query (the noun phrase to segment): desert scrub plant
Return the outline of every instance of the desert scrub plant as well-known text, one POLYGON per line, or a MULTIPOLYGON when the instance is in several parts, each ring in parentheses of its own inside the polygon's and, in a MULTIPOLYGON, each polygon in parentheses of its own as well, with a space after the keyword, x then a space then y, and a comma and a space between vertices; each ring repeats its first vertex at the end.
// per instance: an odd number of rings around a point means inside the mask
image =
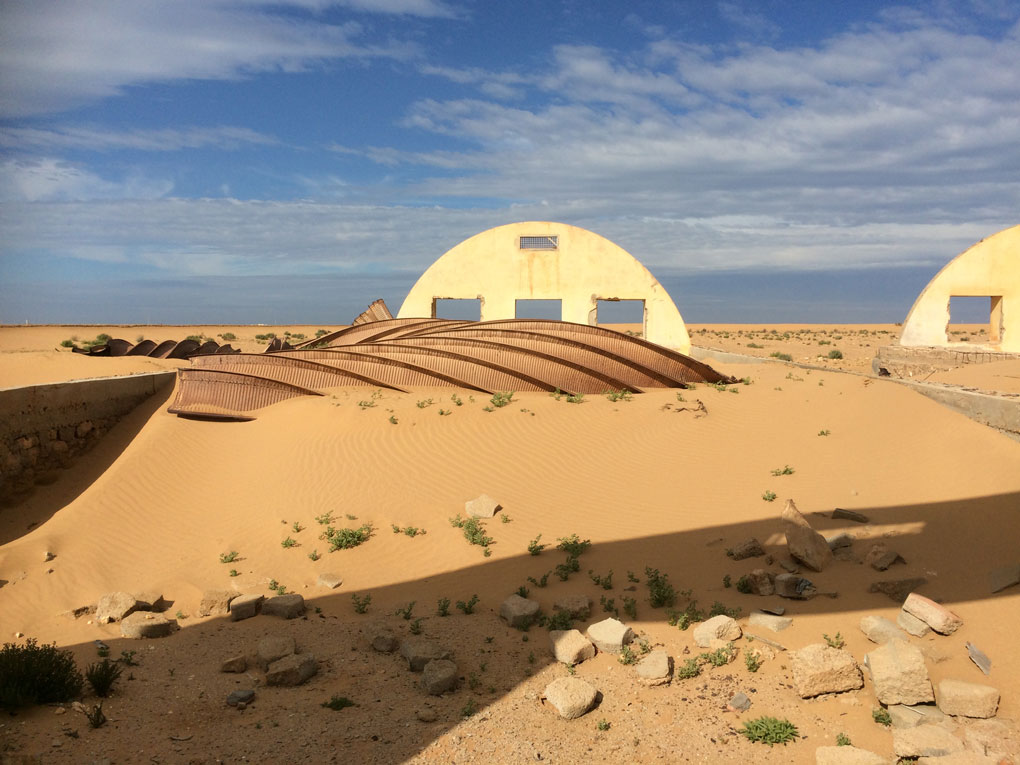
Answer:
POLYGON ((97 729, 106 723, 107 719, 102 709, 102 702, 99 702, 98 704, 85 711, 86 718, 89 724, 91 729, 97 729))
POLYGON ((238 571, 235 569, 231 569, 229 572, 229 576, 232 577, 236 577, 240 575, 238 571))
POLYGON ((416 402, 417 408, 421 409, 425 409, 433 404, 433 399, 429 398, 429 399, 420 400, 416 402))
POLYGON ((770 357, 775 358, 782 361, 792 362, 792 356, 789 354, 776 351, 770 354, 770 357))
POLYGON ((710 652, 704 652, 698 655, 698 659, 715 667, 724 666, 732 661, 736 654, 736 650, 732 642, 728 642, 726 645, 710 652))
POLYGON ((624 596, 622 599, 623 603, 624 613, 633 620, 637 620, 636 599, 634 598, 624 596))
POLYGON ((545 544, 540 544, 539 541, 542 535, 540 534, 530 541, 527 548, 530 555, 535 556, 539 555, 546 546, 545 544))
POLYGON ((108 696, 115 682, 122 674, 122 667, 108 659, 103 659, 102 661, 94 664, 88 665, 85 671, 86 679, 96 695, 104 698, 108 696))
POLYGON ((410 620, 413 609, 417 601, 410 601, 405 607, 397 609, 396 613, 394 614, 402 616, 404 620, 410 620))
POLYGON ((609 730, 611 726, 610 722, 603 718, 598 721, 597 726, 597 730, 604 732, 609 730))
POLYGON ((614 616, 618 616, 619 612, 615 605, 615 598, 608 598, 603 595, 600 599, 600 604, 602 607, 604 612, 614 614, 614 616))
POLYGON ((834 360, 843 358, 843 355, 841 351, 837 349, 833 349, 828 352, 827 357, 834 360))
POLYGON ((34 704, 42 704, 72 700, 80 694, 85 681, 78 670, 71 652, 58 650, 55 645, 38 645, 36 639, 28 638, 24 645, 6 643, 0 651, 0 707, 11 709, 34 704))
POLYGON ((848 746, 852 746, 852 741, 844 732, 840 732, 836 737, 836 747, 848 746))
POLYGON ((522 598, 527 598, 530 593, 530 589, 524 585, 520 585, 516 591, 516 593, 522 598))
POLYGON ((610 590, 614 587, 612 582, 614 573, 612 569, 606 574, 604 575, 595 574, 593 570, 589 569, 588 574, 593 583, 597 586, 601 586, 605 590, 610 590))
POLYGON ((317 516, 313 519, 320 525, 327 526, 333 523, 334 517, 332 511, 327 511, 327 512, 317 516))
POLYGON ((745 666, 749 672, 756 673, 762 665, 762 661, 760 656, 757 651, 746 651, 744 655, 745 662, 745 666))
POLYGON ((735 619, 739 616, 741 609, 740 607, 735 607, 729 608, 719 601, 714 601, 708 612, 708 617, 710 618, 719 615, 725 615, 735 619))
POLYGON ((792 467, 788 465, 784 465, 784 467, 771 470, 771 475, 775 476, 792 475, 796 471, 792 467))
POLYGON ((592 546, 590 540, 580 540, 576 533, 568 537, 558 538, 557 548, 565 552, 570 556, 576 558, 592 546))
POLYGON ((553 615, 546 620, 546 626, 550 631, 557 630, 568 630, 572 629, 572 620, 568 611, 556 610, 553 615))
POLYGON ((357 706, 355 702, 346 697, 334 694, 328 701, 320 703, 322 707, 337 711, 350 707, 357 706))
POLYGON ((531 583, 540 588, 543 588, 547 586, 548 579, 552 571, 546 572, 543 576, 537 579, 531 576, 527 577, 527 581, 531 583))
POLYGON ((60 347, 70 348, 75 347, 74 341, 70 339, 66 339, 60 342, 60 347))
POLYGON ((634 664, 638 661, 638 657, 628 645, 624 645, 621 650, 618 659, 621 664, 628 665, 634 664))
POLYGON ((827 429, 823 429, 825 430, 820 430, 817 435, 820 436, 826 436, 830 435, 831 431, 827 429))
POLYGON ((676 593, 674 587, 669 583, 668 575, 660 573, 659 569, 654 569, 650 567, 646 567, 645 571, 646 579, 646 583, 649 589, 649 602, 653 608, 659 608, 665 606, 671 607, 675 604, 676 598, 676 593))
POLYGON ((611 391, 606 394, 607 399, 611 402, 624 401, 628 402, 634 400, 631 391, 621 390, 619 391, 611 391))
POLYGON ((578 404, 583 403, 584 399, 584 393, 575 393, 577 394, 568 395, 565 400, 569 403, 578 404))
POLYGON ((422 626, 423 618, 417 618, 409 624, 409 629, 412 635, 420 635, 423 630, 422 626))
POLYGON ((451 603, 449 598, 444 597, 437 600, 437 612, 438 616, 443 617, 449 616, 449 610, 451 603))
POLYGON ((285 549, 291 548, 297 546, 297 541, 289 536, 281 541, 281 546, 285 549))
POLYGON ((342 549, 349 549, 360 545, 369 539, 373 530, 371 524, 365 524, 358 528, 343 528, 337 529, 331 526, 327 526, 326 530, 320 534, 319 538, 327 542, 331 552, 342 549))
POLYGON ((845 640, 838 631, 833 638, 823 632, 823 638, 828 646, 835 649, 841 649, 845 647, 845 640))
POLYGON ((479 595, 474 594, 467 602, 463 601, 457 601, 456 607, 466 615, 472 615, 475 607, 479 601, 479 595))
POLYGON ((788 741, 796 739, 798 735, 797 728, 789 721, 785 719, 781 720, 770 716, 763 716, 752 720, 745 722, 743 728, 738 732, 752 742, 766 743, 770 746, 781 743, 785 745, 788 741))
POLYGON ((460 713, 462 718, 467 718, 473 716, 477 710, 477 706, 474 698, 469 698, 460 713))
POLYGON ((367 611, 372 599, 370 593, 360 598, 356 593, 352 593, 352 600, 355 612, 359 614, 365 614, 367 611))
POLYGON ((496 408, 501 408, 506 406, 512 402, 514 394, 514 392, 503 392, 501 391, 494 394, 490 400, 491 405, 496 408))
POLYGON ((451 394, 450 400, 457 406, 462 406, 463 402, 461 398, 455 394, 451 394))
POLYGON ((568 555, 563 564, 557 564, 554 570, 561 581, 567 581, 571 573, 579 571, 580 567, 579 561, 576 556, 568 555))
POLYGON ((891 726, 892 722, 891 716, 887 709, 883 707, 874 707, 872 711, 872 718, 877 723, 887 727, 891 726))
POLYGON ((723 587, 728 589, 732 586, 732 582, 731 577, 728 573, 723 577, 722 584, 723 582, 723 587))
POLYGON ((496 540, 486 535, 484 526, 478 518, 463 518, 459 514, 450 520, 451 525, 462 530, 464 537, 470 544, 481 546, 486 548, 496 540))
POLYGON ((224 564, 229 563, 236 562, 239 558, 239 553, 236 551, 232 551, 228 553, 224 553, 220 554, 219 558, 220 562, 224 564))
POLYGON ((745 594, 751 594, 752 588, 750 580, 748 576, 742 575, 737 581, 735 586, 738 592, 745 594))
POLYGON ((389 424, 397 425, 399 422, 397 418, 393 415, 391 414, 388 419, 389 424))
POLYGON ((772 502, 777 498, 777 494, 770 490, 766 490, 762 495, 762 499, 767 502, 772 502))
POLYGON ((688 659, 680 666, 676 668, 674 674, 677 679, 691 679, 700 675, 701 671, 700 665, 696 659, 688 659))

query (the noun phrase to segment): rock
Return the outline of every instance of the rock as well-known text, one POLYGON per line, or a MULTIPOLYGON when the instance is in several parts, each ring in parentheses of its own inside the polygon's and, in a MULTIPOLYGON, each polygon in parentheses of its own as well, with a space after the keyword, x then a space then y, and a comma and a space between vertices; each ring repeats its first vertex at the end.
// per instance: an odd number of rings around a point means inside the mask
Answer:
POLYGON ((421 672, 429 661, 443 659, 450 659, 452 655, 450 651, 439 646, 425 637, 413 637, 403 641, 400 647, 400 654, 408 661, 409 669, 416 672, 421 672))
POLYGON ((944 728, 938 725, 924 725, 914 728, 893 730, 893 752, 899 757, 911 757, 928 756, 939 757, 964 751, 964 743, 944 728))
POLYGON ((587 630, 587 636, 600 651, 617 654, 621 652, 624 645, 631 643, 635 637, 633 630, 614 618, 610 617, 589 626, 587 630))
MULTIPOLYGON (((766 661, 770 661, 775 658, 775 650, 767 644, 762 644, 759 639, 748 645, 746 645, 743 650, 746 657, 749 654, 757 658, 760 664, 764 664, 766 661)), ((747 636, 749 640, 751 636, 747 636)))
POLYGON ((341 576, 334 573, 324 572, 319 574, 316 584, 320 587, 324 587, 328 589, 338 589, 342 584, 343 580, 341 576))
POLYGON ((266 685, 281 686, 296 686, 305 682, 317 673, 317 665, 313 655, 307 653, 288 655, 269 665, 266 676, 266 685))
POLYGON ((570 630, 554 630, 549 633, 552 646, 552 651, 557 661, 565 664, 572 665, 594 657, 596 653, 595 646, 579 630, 574 629, 570 630))
POLYGON ((847 651, 830 647, 824 644, 812 644, 792 653, 793 682, 798 693, 803 699, 825 693, 835 693, 862 688, 863 679, 859 668, 852 655, 847 651))
POLYGON ((305 611, 305 604, 303 596, 299 594, 285 594, 266 599, 263 603, 261 611, 263 615, 269 615, 278 616, 284 619, 293 619, 302 616, 305 611))
POLYGON ((727 707, 730 711, 739 712, 745 711, 751 707, 751 701, 747 695, 742 692, 737 692, 728 702, 727 707))
POLYGON ((1000 759, 979 754, 975 752, 966 751, 935 757, 921 757, 916 760, 917 765, 1006 765, 1000 759))
POLYGON ((778 596, 794 599, 808 599, 816 595, 817 591, 813 584, 807 579, 795 574, 787 573, 775 576, 775 591, 778 596))
POLYGON ((792 557, 784 556, 777 561, 780 566, 788 573, 793 574, 800 574, 800 568, 792 557))
POLYGON ((817 748, 815 752, 815 759, 816 765, 888 765, 887 759, 868 750, 849 745, 847 746, 825 746, 817 748))
POLYGON ((989 575, 989 585, 991 593, 996 593, 1014 585, 1020 583, 1020 564, 1003 567, 993 570, 989 575))
POLYGON ((851 547, 856 538, 853 535, 847 532, 841 532, 833 536, 825 539, 831 551, 834 551, 841 548, 851 547))
POLYGON ((237 656, 227 659, 221 663, 220 671, 224 673, 242 673, 246 671, 247 667, 247 659, 243 656, 237 656))
POLYGON ((457 684, 457 667, 455 663, 449 660, 439 659, 430 661, 424 667, 421 683, 423 690, 432 695, 439 695, 455 689, 457 684))
POLYGON ((898 704, 887 707, 894 728, 911 728, 927 724, 937 724, 944 720, 944 715, 935 705, 907 705, 898 704))
POLYGON ((176 622, 168 619, 160 614, 145 612, 134 612, 121 621, 121 633, 123 637, 136 639, 165 637, 173 632, 176 622))
POLYGON ((934 697, 931 684, 921 651, 911 644, 901 640, 890 640, 866 655, 864 664, 868 667, 878 700, 884 705, 901 704, 914 704, 933 701, 934 697))
POLYGON ((967 748, 973 752, 993 757, 997 762, 1002 761, 1015 763, 1020 762, 1020 736, 1017 731, 1015 723, 1006 724, 1002 721, 990 719, 979 719, 971 721, 964 729, 963 736, 967 748))
POLYGON ((594 705, 598 695, 597 689, 578 677, 562 677, 553 681, 546 687, 543 695, 557 711, 562 718, 569 719, 575 719, 587 713, 594 705))
POLYGON ((103 595, 99 600, 96 612, 96 623, 103 624, 120 621, 125 617, 141 608, 141 605, 131 593, 121 592, 114 592, 103 595))
POLYGON ((982 651, 971 643, 967 641, 966 646, 969 656, 972 661, 986 676, 990 674, 991 664, 991 659, 982 651))
POLYGON ((673 669, 673 661, 666 650, 653 650, 638 662, 635 668, 637 675, 645 685, 654 686, 663 685, 669 683, 673 669))
POLYGON ((376 634, 371 643, 373 649, 378 652, 383 653, 391 653, 397 650, 399 643, 395 635, 387 631, 376 634))
POLYGON ((840 508, 835 508, 830 516, 834 519, 842 519, 864 524, 869 522, 869 518, 863 514, 853 511, 840 508))
POLYGON ((736 561, 742 560, 753 557, 761 557, 766 554, 760 542, 755 538, 750 538, 736 545, 728 551, 729 557, 736 561))
POLYGON ((944 714, 978 718, 987 718, 994 717, 999 703, 1000 695, 998 689, 990 686, 950 679, 944 679, 938 683, 937 703, 939 708, 944 714))
POLYGON ((824 537, 812 528, 808 522, 798 510, 792 499, 787 501, 781 517, 789 551, 791 556, 812 570, 820 572, 830 564, 833 558, 832 553, 824 537))
POLYGON ((554 604, 554 609, 566 612, 573 619, 582 620, 586 620, 590 617, 592 602, 591 598, 585 595, 574 595, 560 598, 554 604))
POLYGON ((437 714, 435 710, 427 707, 417 710, 416 716, 419 721, 427 723, 435 722, 437 718, 437 714))
POLYGON ((537 616, 541 605, 536 601, 524 598, 515 593, 509 596, 500 606, 500 617, 507 621, 509 626, 521 629, 528 629, 537 616))
POLYGON ((253 702, 255 695, 255 690, 236 690, 227 695, 226 703, 230 706, 237 706, 240 704, 247 704, 253 702))
POLYGON ((792 625, 792 617, 778 616, 764 613, 759 611, 751 613, 748 623, 753 626, 761 626, 776 632, 780 632, 792 625))
POLYGON ((53 552, 49 551, 44 551, 43 562, 48 562, 54 560, 56 556, 53 552))
POLYGON ((884 571, 894 564, 905 564, 906 562, 902 556, 894 551, 886 551, 881 554, 873 557, 868 561, 870 566, 877 571, 884 571))
POLYGON ((862 618, 859 624, 860 630, 873 642, 879 644, 883 644, 893 639, 902 640, 906 640, 907 636, 897 625, 885 617, 870 615, 862 618))
POLYGON ((198 610, 198 615, 203 617, 214 615, 228 614, 231 601, 238 597, 238 592, 229 590, 208 590, 203 593, 198 610))
POLYGON ((480 518, 492 518, 501 507, 497 502, 486 494, 483 494, 478 497, 465 503, 465 511, 469 517, 480 518))
POLYGON ((944 635, 953 634, 963 623, 962 619, 950 610, 930 599, 916 593, 912 592, 903 603, 903 610, 908 613, 926 623, 935 631, 944 635))
POLYGON ((169 605, 161 592, 153 590, 148 590, 132 594, 138 603, 138 610, 151 611, 164 611, 169 605))
POLYGON ((269 666, 280 659, 296 653, 296 643, 293 637, 287 636, 268 636, 262 638, 257 644, 256 659, 257 663, 263 671, 267 671, 269 666))
POLYGON ((927 580, 921 577, 873 582, 869 587, 869 592, 874 593, 881 593, 886 595, 895 602, 902 603, 913 590, 925 584, 927 580))
POLYGON ((229 612, 233 621, 237 621, 253 617, 257 614, 265 598, 260 594, 249 594, 247 595, 240 595, 232 599, 229 604, 229 612))
POLYGON ((775 594, 776 590, 775 585, 775 575, 764 569, 759 568, 751 571, 747 576, 748 581, 752 593, 761 596, 767 596, 775 594))
POLYGON ((911 635, 918 637, 923 637, 930 633, 931 629, 927 624, 901 609, 897 616, 896 622, 898 626, 911 635))
POLYGON ((732 617, 720 614, 698 624, 693 631, 693 637, 696 644, 700 647, 706 648, 710 646, 712 640, 716 639, 726 641, 739 639, 742 634, 741 628, 732 617))

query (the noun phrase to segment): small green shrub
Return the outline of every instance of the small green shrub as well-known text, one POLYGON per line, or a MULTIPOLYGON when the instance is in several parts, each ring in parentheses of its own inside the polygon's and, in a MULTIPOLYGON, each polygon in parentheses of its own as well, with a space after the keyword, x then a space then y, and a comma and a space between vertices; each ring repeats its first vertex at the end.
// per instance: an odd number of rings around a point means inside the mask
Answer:
POLYGON ((623 390, 619 391, 611 391, 606 394, 607 397, 610 402, 625 401, 629 402, 633 400, 633 396, 630 391, 623 390))
POLYGON ((598 721, 597 725, 597 729, 604 732, 610 729, 611 723, 603 718, 598 721))
POLYGON ((584 399, 584 393, 576 393, 566 397, 566 401, 569 403, 578 404, 583 403, 584 399))
POLYGON ((731 588, 732 584, 731 576, 729 574, 725 574, 722 581, 724 588, 731 588))
POLYGON ((770 357, 778 359, 783 361, 792 362, 792 357, 790 354, 779 352, 771 352, 770 357))
POLYGON ((633 620, 637 620, 636 602, 636 598, 626 597, 626 596, 622 598, 624 606, 624 613, 633 620))
POLYGON ((852 744, 851 740, 844 732, 840 732, 836 738, 836 744, 838 747, 847 746, 851 746, 852 744))
POLYGON ((744 653, 745 665, 749 672, 755 673, 760 669, 762 662, 759 654, 755 651, 748 651, 744 653))
POLYGON ((70 348, 75 347, 74 341, 69 339, 64 339, 66 340, 61 341, 60 345, 61 347, 70 348))
POLYGON ((830 359, 842 359, 843 355, 841 351, 837 349, 829 350, 827 357, 830 359))
POLYGON ((777 498, 777 494, 770 490, 766 490, 762 495, 762 499, 767 502, 772 502, 777 498))
POLYGON ((355 612, 359 614, 363 614, 366 613, 371 602, 371 596, 370 594, 360 597, 354 592, 352 595, 352 600, 355 612))
POLYGON ((349 549, 360 545, 369 539, 373 530, 371 524, 365 524, 358 528, 343 528, 337 529, 331 526, 327 526, 326 530, 318 537, 329 544, 330 552, 342 549, 349 549))
POLYGON ((569 556, 577 558, 592 546, 590 540, 580 540, 576 533, 566 537, 558 539, 557 549, 564 550, 569 556))
POLYGON ((522 585, 518 587, 516 593, 522 598, 527 598, 530 593, 529 587, 522 585))
POLYGON ((234 562, 238 560, 239 553, 236 551, 232 551, 228 553, 220 554, 219 558, 220 562, 225 564, 234 562))
POLYGON ((562 610, 556 610, 552 616, 547 619, 546 624, 547 628, 551 631, 556 630, 568 630, 572 629, 572 621, 569 613, 562 610))
POLYGON ((665 606, 671 607, 675 604, 676 594, 674 587, 669 582, 668 575, 660 573, 658 569, 653 569, 647 566, 645 570, 646 579, 646 583, 649 589, 649 599, 650 603, 653 608, 659 608, 665 606))
POLYGON ((790 475, 795 472, 794 468, 785 464, 783 468, 772 469, 771 474, 774 476, 790 475))
POLYGON ((329 700, 321 704, 322 707, 337 711, 350 707, 357 706, 355 702, 346 697, 337 695, 333 695, 329 700))
POLYGON ((541 578, 536 580, 534 577, 527 577, 527 581, 531 583, 540 588, 543 588, 547 586, 548 579, 552 571, 545 573, 541 578))
POLYGON ((837 649, 841 649, 845 647, 845 640, 838 631, 835 636, 831 637, 827 634, 823 633, 823 638, 829 647, 837 649))
POLYGON ((397 609, 396 614, 402 616, 404 620, 410 620, 413 609, 416 601, 411 601, 403 608, 397 609))
POLYGON ((316 561, 321 557, 317 550, 313 550, 312 552, 308 554, 308 558, 313 561, 316 561))
POLYGON ((414 635, 419 635, 423 632, 422 627, 423 618, 416 618, 409 626, 410 632, 414 635))
POLYGON ((115 682, 122 674, 122 667, 115 662, 110 662, 108 658, 86 667, 85 676, 96 695, 104 698, 108 696, 115 682))
POLYGON ((91 729, 97 729, 106 723, 107 719, 102 709, 102 701, 90 709, 86 709, 85 714, 91 729))
POLYGON ((546 546, 545 544, 540 544, 539 541, 542 535, 540 534, 530 541, 527 548, 530 555, 535 556, 539 555, 546 546))
POLYGON ((289 536, 281 541, 281 546, 285 549, 291 548, 297 545, 297 541, 289 536))
POLYGON ((735 656, 736 650, 732 642, 728 642, 725 646, 710 652, 704 652, 698 655, 698 659, 707 663, 715 667, 723 666, 732 661, 735 656))
POLYGON ((315 517, 314 520, 321 525, 326 526, 332 524, 334 517, 332 511, 327 511, 327 512, 315 517))
POLYGON ((514 393, 512 392, 497 392, 491 397, 490 402, 494 408, 501 408, 506 406, 512 402, 514 393))
POLYGON ((744 575, 736 581, 736 588, 738 592, 745 594, 750 594, 752 591, 750 580, 748 576, 744 575))
POLYGON ((24 645, 6 643, 0 651, 0 708, 15 708, 36 704, 70 701, 79 695, 84 684, 82 676, 78 670, 71 652, 58 650, 55 645, 39 646, 34 638, 29 638, 24 645))
POLYGON ((232 341, 236 339, 236 335, 231 332, 227 332, 220 335, 219 337, 225 341, 232 341))
POLYGON ((493 538, 486 535, 484 526, 479 518, 462 518, 459 514, 450 520, 451 525, 461 529, 465 538, 470 544, 487 547, 495 541, 493 538))
POLYGON ((467 602, 463 601, 457 601, 456 607, 466 615, 469 615, 473 613, 475 607, 479 601, 479 596, 475 593, 467 602))
POLYGON ((615 598, 608 598, 604 595, 599 599, 604 612, 613 614, 617 617, 619 614, 618 610, 615 606, 615 598))
POLYGON ((677 679, 690 679, 699 676, 701 672, 701 667, 696 659, 688 659, 680 666, 675 669, 674 674, 677 679))
POLYGON ((784 744, 798 737, 797 728, 789 721, 785 719, 781 720, 770 716, 764 716, 759 718, 745 722, 743 728, 738 732, 752 742, 760 742, 772 746, 778 743, 784 744))
POLYGON ((820 430, 817 435, 820 436, 826 436, 830 435, 831 431, 827 429, 823 430, 820 430))
POLYGON ((449 598, 438 598, 437 605, 437 614, 441 617, 445 617, 449 615, 449 609, 451 602, 449 598))
POLYGON ((638 657, 628 645, 624 645, 621 650, 618 659, 621 664, 628 665, 634 664, 638 661, 638 657))
POLYGON ((872 717, 875 722, 887 727, 892 725, 892 721, 891 716, 887 709, 883 707, 875 707, 872 711, 872 717))
POLYGON ((588 575, 596 586, 600 586, 605 590, 610 590, 614 587, 612 582, 614 573, 612 569, 606 575, 601 575, 595 574, 593 570, 589 570, 588 575))

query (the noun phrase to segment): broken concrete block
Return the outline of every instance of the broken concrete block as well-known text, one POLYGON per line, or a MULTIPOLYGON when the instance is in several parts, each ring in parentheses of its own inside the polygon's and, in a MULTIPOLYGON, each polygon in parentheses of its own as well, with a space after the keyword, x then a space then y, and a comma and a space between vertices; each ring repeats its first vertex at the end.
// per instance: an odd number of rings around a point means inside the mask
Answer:
POLYGON ((789 551, 792 557, 815 571, 823 571, 833 560, 832 552, 823 536, 812 528, 791 499, 787 501, 781 517, 789 551))
POLYGON ((590 626, 587 631, 587 635, 600 651, 617 654, 621 652, 624 645, 631 643, 635 637, 633 630, 614 618, 608 618, 590 626))
POLYGON ((897 704, 888 706, 888 711, 894 728, 912 728, 920 725, 940 723, 946 716, 934 705, 905 705, 897 704))
POLYGON ((577 629, 570 630, 554 630, 549 632, 551 643, 552 651, 557 661, 569 665, 573 665, 594 657, 596 653, 595 645, 590 641, 577 629))
POLYGON ((897 616, 897 625, 910 634, 916 637, 923 637, 931 632, 931 628, 924 622, 905 611, 901 609, 897 616))
POLYGON ((253 617, 258 613, 263 601, 265 600, 264 596, 260 594, 239 595, 230 601, 229 606, 232 621, 237 621, 253 617))
POLYGON ((950 679, 945 679, 938 683, 938 693, 937 697, 939 709, 945 714, 979 718, 987 718, 994 717, 997 709, 1000 697, 998 689, 990 686, 950 679))
POLYGON ((932 600, 916 593, 912 592, 903 603, 903 610, 926 623, 935 631, 944 635, 953 634, 963 623, 962 619, 953 612, 932 600))
POLYGON ((792 617, 777 616, 760 612, 753 612, 749 618, 749 625, 757 626, 761 626, 778 633, 792 625, 792 617))
POLYGON ((737 561, 752 557, 760 557, 766 554, 760 542, 755 538, 751 538, 739 543, 729 550, 728 554, 732 559, 737 561))
POLYGON ((793 679, 796 690, 803 699, 825 693, 836 693, 861 688, 864 682, 859 667, 851 654, 847 651, 830 647, 824 644, 811 644, 793 653, 793 679))
POLYGON ((817 591, 813 584, 808 580, 795 574, 786 573, 775 576, 775 588, 776 594, 782 597, 794 599, 810 599, 816 595, 817 591))
POLYGON ((883 704, 914 704, 933 701, 934 697, 929 677, 923 656, 918 648, 902 640, 890 640, 865 656, 865 665, 869 670, 877 698, 883 704))
POLYGON ((561 677, 551 682, 546 688, 543 695, 564 719, 574 719, 587 713, 593 706, 598 696, 598 690, 580 678, 574 677, 561 677))
POLYGON ((536 601, 524 598, 514 592, 500 605, 500 617, 505 620, 512 628, 527 629, 533 622, 537 616, 541 605, 536 601))
POLYGON ((469 517, 478 518, 492 518, 501 507, 495 500, 486 494, 483 494, 478 497, 465 503, 465 511, 469 517))
POLYGON ((897 757, 940 757, 964 751, 964 743, 944 728, 938 725, 924 725, 914 728, 893 730, 893 750, 897 757))
POLYGON ((730 641, 740 639, 742 632, 735 619, 721 613, 697 625, 693 631, 693 637, 695 642, 699 647, 708 648, 713 640, 730 641))
POLYGON ((862 618, 859 624, 860 629, 871 641, 879 644, 883 644, 893 639, 907 640, 907 636, 898 626, 887 618, 873 615, 869 615, 862 618))

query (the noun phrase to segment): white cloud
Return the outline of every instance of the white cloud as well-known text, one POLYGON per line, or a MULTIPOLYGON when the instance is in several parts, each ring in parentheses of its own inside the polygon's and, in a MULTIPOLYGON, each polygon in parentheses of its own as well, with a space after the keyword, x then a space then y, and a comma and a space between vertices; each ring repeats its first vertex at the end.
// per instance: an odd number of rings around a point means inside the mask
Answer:
POLYGON ((168 195, 173 189, 172 182, 132 176, 117 182, 110 181, 76 165, 54 158, 7 160, 0 164, 0 202, 62 202, 74 200, 113 199, 152 199, 168 195))
POLYGON ((277 139, 248 128, 231 126, 201 127, 116 131, 94 126, 68 126, 51 129, 8 127, 0 129, 0 146, 12 149, 68 149, 106 152, 118 150, 167 151, 213 147, 224 150, 231 150, 246 146, 265 146, 279 144, 277 139))

